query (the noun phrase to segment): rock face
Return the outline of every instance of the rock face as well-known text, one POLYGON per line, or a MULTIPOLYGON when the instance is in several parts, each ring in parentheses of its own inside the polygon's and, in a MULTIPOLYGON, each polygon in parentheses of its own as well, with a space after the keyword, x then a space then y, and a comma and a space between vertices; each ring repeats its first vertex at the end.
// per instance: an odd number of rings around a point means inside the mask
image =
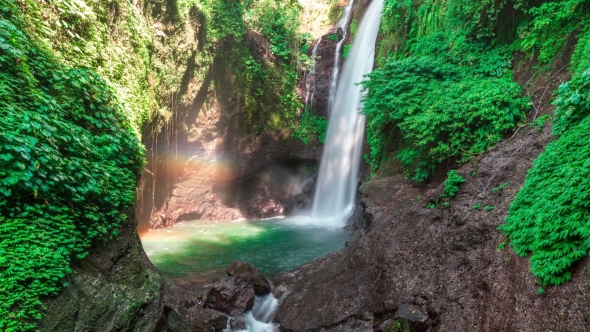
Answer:
MULTIPOLYGON (((280 304, 274 320, 286 331, 305 331, 326 329, 356 321, 367 311, 374 314, 373 329, 377 330, 385 322, 399 324, 406 329, 437 331, 590 331, 590 300, 586 291, 590 286, 590 271, 584 267, 590 262, 587 258, 574 268, 572 280, 561 286, 545 288, 545 294, 539 294, 536 279, 530 272, 530 262, 525 258, 519 258, 509 246, 498 252, 498 244, 505 243, 506 237, 496 229, 504 222, 508 209, 533 162, 552 139, 549 127, 537 132, 536 128, 522 127, 519 132, 488 152, 463 165, 442 166, 428 184, 415 184, 399 176, 377 176, 362 187, 362 199, 372 220, 364 235, 349 247, 279 276, 275 283, 280 304), (426 209, 427 205, 443 192, 446 167, 455 169, 468 179, 448 208, 426 209), (475 203, 496 207, 490 212, 473 209, 475 203), (499 193, 492 193, 493 188, 510 181, 510 186, 499 193), (418 315, 407 316, 404 308, 415 310, 418 315)), ((532 76, 534 63, 517 58, 516 62, 523 65, 515 73, 515 79, 528 89, 525 94, 532 96, 539 116, 552 112, 547 91, 552 91, 569 78, 561 68, 567 67, 567 60, 557 60, 548 76, 532 76)))
POLYGON ((131 212, 130 218, 121 226, 119 238, 105 244, 95 243, 86 259, 73 263, 73 272, 66 280, 70 285, 62 290, 58 296, 47 299, 44 303, 48 312, 38 325, 40 331, 184 331, 214 331, 227 322, 227 317, 200 306, 196 295, 180 289, 158 273, 146 256, 136 230, 137 224, 131 212))
POLYGON ((206 306, 234 317, 238 316, 252 309, 254 304, 254 297, 268 295, 271 291, 271 285, 257 268, 248 263, 239 260, 231 263, 226 270, 227 277, 215 283, 209 290, 206 297, 206 306))
MULTIPOLYGON (((258 135, 244 123, 245 116, 244 101, 235 97, 237 88, 220 55, 202 82, 191 82, 189 90, 194 92, 194 100, 186 105, 181 105, 164 126, 155 123, 145 128, 143 143, 147 149, 146 158, 148 162, 138 187, 137 215, 142 229, 167 227, 179 221, 199 219, 224 220, 267 218, 288 213, 312 199, 305 186, 310 181, 321 157, 322 149, 316 142, 306 145, 298 139, 291 139, 288 132, 266 132, 258 135)), ((250 48, 261 57, 269 56, 267 40, 251 32, 247 38, 250 48)))
POLYGON ((239 277, 229 277, 215 283, 209 291, 207 295, 206 305, 211 308, 231 316, 238 316, 252 309, 254 304, 255 291, 251 280, 243 279, 239 277))
POLYGON ((246 281, 252 284, 255 292, 255 296, 263 296, 268 294, 271 292, 271 288, 270 284, 259 270, 251 264, 239 260, 231 263, 227 269, 226 268, 226 273, 231 277, 235 277, 246 281))

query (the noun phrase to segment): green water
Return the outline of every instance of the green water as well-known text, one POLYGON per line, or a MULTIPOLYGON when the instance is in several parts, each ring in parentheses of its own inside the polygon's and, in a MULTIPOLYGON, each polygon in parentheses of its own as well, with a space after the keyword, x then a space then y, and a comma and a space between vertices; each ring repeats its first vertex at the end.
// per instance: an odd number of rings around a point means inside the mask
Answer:
POLYGON ((170 228, 150 231, 142 236, 143 247, 153 264, 163 273, 180 283, 189 286, 194 283, 217 280, 225 275, 225 269, 233 260, 242 260, 253 264, 266 276, 271 278, 279 272, 291 270, 329 253, 343 248, 348 235, 342 230, 332 230, 306 225, 302 225, 288 219, 272 219, 274 220, 215 223, 204 221, 194 221, 178 224, 170 228))

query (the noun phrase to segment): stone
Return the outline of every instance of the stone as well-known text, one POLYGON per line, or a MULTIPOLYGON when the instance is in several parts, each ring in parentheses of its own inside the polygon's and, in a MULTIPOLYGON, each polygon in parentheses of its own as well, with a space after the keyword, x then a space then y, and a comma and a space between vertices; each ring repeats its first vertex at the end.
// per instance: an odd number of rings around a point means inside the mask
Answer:
POLYGON ((361 320, 370 322, 374 320, 374 316, 373 313, 366 311, 365 311, 360 314, 360 318, 361 320))
POLYGON ((199 320, 205 322, 211 326, 217 331, 221 331, 227 328, 228 317, 221 313, 217 311, 205 308, 198 306, 193 306, 187 310, 187 315, 191 321, 195 321, 199 320))
POLYGON ((238 277, 231 276, 215 283, 208 293, 206 301, 206 306, 231 316, 238 316, 247 311, 251 310, 254 304, 255 291, 251 281, 238 277))
POLYGON ((394 317, 394 319, 401 321, 407 321, 409 324, 411 332, 415 331, 420 332, 428 330, 428 317, 426 313, 420 308, 416 306, 408 304, 403 304, 399 306, 399 307, 394 317))
POLYGON ((243 279, 248 282, 251 282, 254 288, 255 295, 259 296, 263 296, 268 294, 271 292, 271 288, 270 284, 261 272, 257 268, 252 265, 248 263, 243 261, 238 260, 232 262, 226 270, 226 272, 231 278, 231 276, 243 279))

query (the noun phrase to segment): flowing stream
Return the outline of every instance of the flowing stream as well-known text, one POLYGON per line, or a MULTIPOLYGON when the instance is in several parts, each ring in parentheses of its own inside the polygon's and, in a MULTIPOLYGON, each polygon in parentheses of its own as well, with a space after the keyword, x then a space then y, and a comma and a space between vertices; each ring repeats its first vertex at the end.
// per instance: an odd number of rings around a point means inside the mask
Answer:
MULTIPOLYGON (((312 210, 312 218, 332 227, 343 227, 347 218, 353 210, 356 197, 358 176, 364 133, 365 117, 359 113, 363 93, 357 84, 363 80, 363 76, 371 72, 373 67, 375 46, 383 4, 383 0, 374 0, 370 5, 362 20, 352 46, 351 53, 344 66, 342 76, 338 82, 334 99, 334 103, 330 111, 330 117, 325 145, 315 192, 312 210)), ((338 79, 337 68, 331 82, 335 86, 338 79)), ((346 12, 346 18, 351 13, 346 12)))

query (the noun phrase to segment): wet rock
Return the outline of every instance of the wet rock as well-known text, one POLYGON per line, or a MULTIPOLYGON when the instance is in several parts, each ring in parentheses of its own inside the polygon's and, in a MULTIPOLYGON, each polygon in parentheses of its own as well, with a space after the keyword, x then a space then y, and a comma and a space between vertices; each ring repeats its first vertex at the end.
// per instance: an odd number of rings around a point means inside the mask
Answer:
POLYGON ((231 263, 226 270, 226 272, 229 276, 233 276, 244 280, 248 282, 252 283, 256 296, 263 296, 271 292, 271 288, 270 284, 263 275, 257 268, 250 264, 246 262, 237 260, 231 263))
POLYGON ((391 319, 382 323, 379 327, 379 331, 382 332, 410 332, 411 330, 410 325, 409 327, 409 322, 404 320, 397 320, 391 319))
POLYGON ((237 331, 246 330, 247 328, 246 324, 244 321, 236 319, 232 319, 230 323, 231 330, 233 331, 237 331))
POLYGON ((224 315, 219 312, 206 308, 202 308, 198 306, 193 306, 187 310, 187 315, 190 321, 201 321, 205 322, 211 326, 217 331, 224 330, 227 326, 228 317, 224 315))
POLYGON ((255 291, 251 280, 249 280, 242 278, 232 276, 215 283, 208 293, 206 301, 206 306, 231 316, 238 316, 247 311, 252 309, 254 302, 255 291))
POLYGON ((394 318, 399 321, 405 324, 404 320, 408 323, 411 332, 415 331, 420 332, 428 330, 428 317, 426 313, 420 308, 412 305, 407 304, 403 304, 399 306, 394 318))
POLYGON ((208 324, 202 321, 198 320, 188 320, 184 318, 179 312, 170 307, 166 307, 163 316, 165 324, 169 331, 184 332, 214 332, 214 328, 208 324))
POLYGON ((362 312, 359 317, 360 317, 361 320, 365 321, 369 321, 369 322, 374 320, 374 316, 373 313, 366 311, 364 312, 362 312))
POLYGON ((338 332, 372 332, 373 330, 371 323, 364 321, 353 321, 336 327, 329 330, 329 331, 338 332))

